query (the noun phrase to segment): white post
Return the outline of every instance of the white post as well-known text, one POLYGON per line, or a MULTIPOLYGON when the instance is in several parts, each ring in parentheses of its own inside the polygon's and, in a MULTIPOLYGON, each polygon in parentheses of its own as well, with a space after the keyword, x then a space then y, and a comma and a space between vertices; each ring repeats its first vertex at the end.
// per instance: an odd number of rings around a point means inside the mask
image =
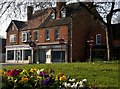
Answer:
POLYGON ((70 56, 71 54, 70 58, 70 62, 74 61, 73 60, 72 51, 73 42, 72 44, 72 35, 73 23, 73 18, 71 14, 71 28, 70 41, 70 56))
POLYGON ((7 62, 7 51, 8 51, 6 47, 6 58, 5 62, 7 62))
POLYGON ((22 50, 22 63, 24 63, 24 50, 22 50))
POLYGON ((32 50, 31 54, 32 52, 32 58, 31 63, 33 63, 33 48, 32 48, 31 52, 32 50))
POLYGON ((90 46, 90 57, 89 62, 91 62, 92 58, 92 48, 90 46))
POLYGON ((67 53, 68 55, 68 51, 66 47, 65 50, 65 63, 69 62, 67 61, 68 57, 67 53))
POLYGON ((14 61, 15 63, 16 55, 16 50, 14 50, 14 61))

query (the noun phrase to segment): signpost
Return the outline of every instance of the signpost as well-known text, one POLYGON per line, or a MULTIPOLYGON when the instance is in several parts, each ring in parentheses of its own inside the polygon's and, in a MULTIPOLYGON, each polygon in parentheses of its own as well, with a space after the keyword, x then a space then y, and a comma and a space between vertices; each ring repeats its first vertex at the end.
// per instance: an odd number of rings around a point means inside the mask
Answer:
POLYGON ((62 38, 59 39, 59 43, 61 46, 61 51, 60 62, 62 62, 62 46, 64 43, 64 39, 62 38))
POLYGON ((93 36, 92 38, 91 36, 90 40, 87 41, 89 45, 90 51, 90 53, 89 62, 93 61, 92 60, 92 48, 94 44, 93 36))

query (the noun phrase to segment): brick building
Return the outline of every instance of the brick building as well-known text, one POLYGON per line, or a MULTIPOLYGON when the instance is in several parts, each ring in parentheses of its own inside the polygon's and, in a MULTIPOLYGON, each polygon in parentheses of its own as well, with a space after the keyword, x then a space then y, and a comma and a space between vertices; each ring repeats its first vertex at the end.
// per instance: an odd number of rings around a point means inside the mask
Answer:
POLYGON ((94 57, 106 58, 106 35, 104 27, 99 21, 93 18, 83 7, 78 4, 80 3, 74 3, 66 5, 65 2, 58 2, 56 7, 54 8, 50 8, 46 9, 43 11, 38 10, 33 13, 33 7, 29 6, 28 5, 27 12, 28 20, 24 22, 22 21, 12 20, 6 31, 7 32, 6 49, 6 62, 14 62, 18 63, 20 62, 29 63, 28 56, 32 58, 32 63, 40 62, 41 63, 64 62, 68 62, 85 61, 89 58, 89 49, 87 41, 92 37, 94 41, 93 44, 92 52, 94 55, 94 57), (35 47, 30 47, 29 43, 33 43, 31 45, 35 47), (63 42, 61 45, 60 40, 61 38, 63 42))

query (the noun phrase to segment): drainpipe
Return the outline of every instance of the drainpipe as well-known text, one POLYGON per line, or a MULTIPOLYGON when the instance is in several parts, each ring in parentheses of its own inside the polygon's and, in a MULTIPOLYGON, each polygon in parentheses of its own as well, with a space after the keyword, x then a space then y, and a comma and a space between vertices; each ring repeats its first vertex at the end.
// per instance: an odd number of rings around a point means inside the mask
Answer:
POLYGON ((73 23, 73 18, 71 14, 71 23, 70 27, 71 25, 70 34, 70 50, 71 48, 70 53, 71 57, 70 55, 71 59, 70 57, 70 62, 72 62, 72 44, 73 46, 72 41, 72 35, 73 23))

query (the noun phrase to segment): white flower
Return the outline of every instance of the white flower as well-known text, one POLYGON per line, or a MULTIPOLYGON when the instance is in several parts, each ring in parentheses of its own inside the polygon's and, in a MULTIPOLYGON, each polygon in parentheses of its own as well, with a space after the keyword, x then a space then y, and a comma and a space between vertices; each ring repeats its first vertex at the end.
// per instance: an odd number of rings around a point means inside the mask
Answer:
POLYGON ((69 79, 70 82, 74 82, 76 80, 74 79, 69 79))
POLYGON ((79 84, 79 82, 76 82, 76 86, 80 85, 79 84))
POLYGON ((68 82, 67 87, 71 87, 71 84, 69 83, 68 82))
POLYGON ((75 89, 76 87, 77 89, 77 84, 73 83, 75 89))
POLYGON ((82 82, 87 82, 87 79, 83 79, 82 82))
POLYGON ((37 72, 38 76, 40 74, 40 70, 38 68, 37 72))
POLYGON ((72 84, 71 88, 77 89, 77 86, 74 82, 73 85, 72 84))
POLYGON ((67 86, 67 82, 64 82, 63 84, 66 88, 67 86))
POLYGON ((79 88, 85 87, 83 85, 79 85, 79 88))
POLYGON ((81 85, 84 83, 81 81, 78 83, 81 85))
POLYGON ((40 72, 43 72, 44 70, 45 69, 40 69, 40 72))

